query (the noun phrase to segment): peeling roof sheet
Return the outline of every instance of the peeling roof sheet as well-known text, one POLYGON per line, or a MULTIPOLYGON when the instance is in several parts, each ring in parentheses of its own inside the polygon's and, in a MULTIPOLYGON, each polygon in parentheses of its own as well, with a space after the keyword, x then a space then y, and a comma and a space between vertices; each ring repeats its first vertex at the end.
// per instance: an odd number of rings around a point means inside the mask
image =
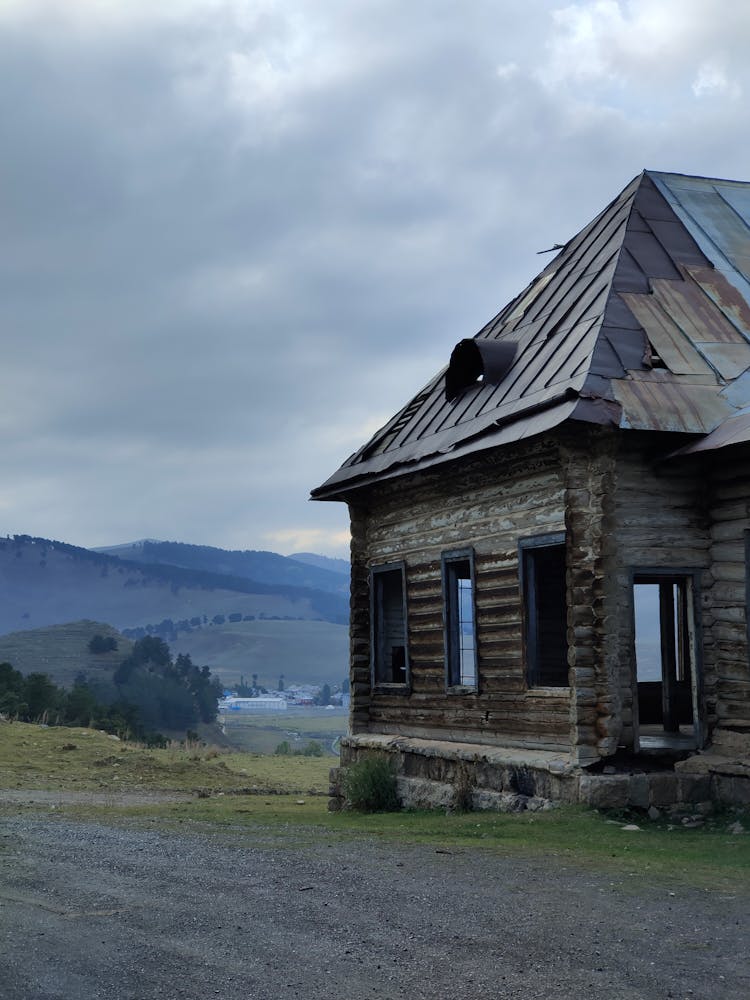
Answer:
POLYGON ((475 335, 475 339, 512 342, 516 350, 508 370, 499 381, 478 380, 447 401, 442 371, 313 494, 315 498, 337 498, 366 483, 448 461, 465 454, 522 439, 572 419, 617 425, 622 428, 709 434, 750 400, 750 379, 743 375, 750 367, 750 184, 644 171, 587 226, 568 242, 535 280, 475 335))

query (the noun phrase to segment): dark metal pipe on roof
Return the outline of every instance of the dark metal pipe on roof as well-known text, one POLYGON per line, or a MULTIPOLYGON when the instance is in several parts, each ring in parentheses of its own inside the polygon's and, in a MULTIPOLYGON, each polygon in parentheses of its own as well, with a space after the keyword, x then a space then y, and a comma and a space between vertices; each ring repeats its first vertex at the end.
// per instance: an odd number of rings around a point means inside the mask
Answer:
POLYGON ((446 400, 450 402, 481 377, 487 384, 498 385, 510 370, 517 351, 518 342, 509 340, 462 339, 453 350, 445 377, 445 386, 446 400))

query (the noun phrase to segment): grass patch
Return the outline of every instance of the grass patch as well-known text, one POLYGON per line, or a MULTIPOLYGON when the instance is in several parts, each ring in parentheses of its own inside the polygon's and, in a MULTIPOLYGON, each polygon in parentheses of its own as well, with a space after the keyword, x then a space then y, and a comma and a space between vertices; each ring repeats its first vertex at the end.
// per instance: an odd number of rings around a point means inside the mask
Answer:
POLYGON ((212 747, 191 746, 151 749, 121 742, 104 733, 87 729, 64 727, 46 727, 21 723, 0 723, 0 758, 3 762, 1 781, 6 788, 129 791, 194 791, 200 788, 213 793, 254 788, 289 792, 301 790, 327 792, 330 759, 301 757, 281 758, 220 751, 212 747))

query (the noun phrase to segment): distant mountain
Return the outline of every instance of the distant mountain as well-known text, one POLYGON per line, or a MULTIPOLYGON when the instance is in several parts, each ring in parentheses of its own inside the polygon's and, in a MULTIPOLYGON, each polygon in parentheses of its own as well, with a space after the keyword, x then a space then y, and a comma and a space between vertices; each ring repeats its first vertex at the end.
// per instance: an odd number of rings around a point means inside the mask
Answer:
POLYGON ((226 617, 250 620, 267 618, 318 619, 344 625, 348 619, 348 602, 341 576, 271 553, 229 553, 208 547, 146 541, 137 544, 140 561, 86 549, 55 540, 19 535, 0 539, 0 633, 87 619, 107 622, 119 629, 136 629, 163 623, 159 634, 169 634, 169 624, 207 623, 226 617), (250 577, 251 564, 259 574, 267 566, 268 576, 250 577), (177 565, 165 562, 168 551, 182 562, 177 565))
POLYGON ((299 562, 307 563, 345 576, 348 578, 350 573, 350 561, 339 558, 333 558, 312 553, 303 552, 291 554, 288 558, 299 562))
POLYGON ((241 550, 227 550, 209 546, 153 540, 148 539, 128 544, 96 549, 98 553, 110 554, 122 559, 140 564, 163 565, 274 584, 310 588, 344 595, 348 594, 348 563, 319 556, 303 554, 307 558, 286 557, 269 551, 241 550))

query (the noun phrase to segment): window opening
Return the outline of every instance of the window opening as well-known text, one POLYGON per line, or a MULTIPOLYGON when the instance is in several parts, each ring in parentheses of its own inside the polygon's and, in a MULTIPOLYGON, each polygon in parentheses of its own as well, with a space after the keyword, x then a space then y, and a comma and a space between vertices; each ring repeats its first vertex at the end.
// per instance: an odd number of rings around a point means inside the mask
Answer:
POLYGON ((566 559, 564 535, 557 534, 522 540, 520 565, 525 613, 525 642, 528 682, 532 686, 564 687, 569 685, 568 673, 566 559))
POLYGON ((679 744, 681 735, 694 744, 693 669, 692 651, 694 642, 691 610, 692 582, 686 575, 634 575, 633 592, 637 697, 638 701, 639 737, 642 746, 650 741, 663 745, 670 742, 669 737, 679 744))
POLYGON ((443 581, 445 605, 445 632, 446 682, 448 687, 477 687, 477 657, 473 570, 473 558, 471 552, 443 555, 443 581))
POLYGON ((371 574, 372 626, 372 671, 374 684, 395 684, 406 685, 408 669, 406 630, 405 581, 404 567, 399 565, 373 569, 371 574))

